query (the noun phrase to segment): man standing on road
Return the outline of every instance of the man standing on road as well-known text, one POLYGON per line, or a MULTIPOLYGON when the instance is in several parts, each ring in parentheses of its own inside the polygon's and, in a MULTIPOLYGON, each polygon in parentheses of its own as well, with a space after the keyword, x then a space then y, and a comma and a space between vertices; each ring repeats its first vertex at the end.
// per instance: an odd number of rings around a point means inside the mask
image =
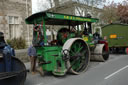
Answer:
POLYGON ((36 50, 34 46, 35 45, 33 45, 29 47, 28 50, 28 54, 30 57, 31 66, 31 70, 32 74, 35 74, 36 70, 36 63, 37 55, 36 50))

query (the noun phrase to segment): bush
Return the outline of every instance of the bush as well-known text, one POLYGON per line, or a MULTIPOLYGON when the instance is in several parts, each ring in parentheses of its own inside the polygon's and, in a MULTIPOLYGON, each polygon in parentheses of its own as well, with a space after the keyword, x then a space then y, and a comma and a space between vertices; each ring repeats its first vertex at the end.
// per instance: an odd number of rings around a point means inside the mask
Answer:
POLYGON ((26 40, 21 37, 19 38, 14 38, 10 40, 7 40, 7 42, 12 48, 17 49, 22 49, 26 48, 27 44, 26 46, 26 40))

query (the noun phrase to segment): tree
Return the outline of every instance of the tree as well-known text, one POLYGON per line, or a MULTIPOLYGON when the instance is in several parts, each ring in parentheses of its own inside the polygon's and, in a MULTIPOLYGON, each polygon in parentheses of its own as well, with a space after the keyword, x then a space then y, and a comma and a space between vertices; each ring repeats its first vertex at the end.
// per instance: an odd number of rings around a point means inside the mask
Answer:
POLYGON ((95 8, 98 8, 102 6, 103 4, 104 2, 105 4, 105 0, 75 0, 79 5, 80 3, 80 6, 76 6, 76 8, 80 16, 87 16, 88 12, 91 12, 92 15, 96 14, 96 12, 95 8), (84 5, 81 5, 82 4, 84 5))
POLYGON ((102 19, 106 24, 114 22, 118 20, 119 18, 119 16, 117 14, 118 11, 117 6, 118 6, 116 2, 115 4, 113 0, 110 4, 110 1, 108 5, 104 5, 103 9, 102 18, 102 19))
POLYGON ((38 4, 37 10, 39 11, 43 11, 51 8, 55 6, 54 5, 53 0, 37 0, 37 6, 38 4))
POLYGON ((127 23, 128 25, 128 1, 123 1, 123 3, 119 3, 118 6, 118 10, 117 14, 120 18, 119 19, 121 23, 127 23))
POLYGON ((108 4, 103 7, 103 11, 102 18, 103 20, 106 24, 114 22, 127 23, 128 25, 128 0, 124 0, 122 3, 114 3, 114 1, 108 4))

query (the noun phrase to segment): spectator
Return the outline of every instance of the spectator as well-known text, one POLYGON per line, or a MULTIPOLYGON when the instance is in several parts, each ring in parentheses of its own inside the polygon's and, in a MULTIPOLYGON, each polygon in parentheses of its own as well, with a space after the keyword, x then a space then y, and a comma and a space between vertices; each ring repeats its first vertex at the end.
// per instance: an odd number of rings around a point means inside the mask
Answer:
POLYGON ((36 50, 34 46, 35 45, 33 45, 29 47, 28 50, 28 54, 30 57, 31 66, 31 70, 32 74, 35 74, 36 70, 36 63, 37 55, 36 50))

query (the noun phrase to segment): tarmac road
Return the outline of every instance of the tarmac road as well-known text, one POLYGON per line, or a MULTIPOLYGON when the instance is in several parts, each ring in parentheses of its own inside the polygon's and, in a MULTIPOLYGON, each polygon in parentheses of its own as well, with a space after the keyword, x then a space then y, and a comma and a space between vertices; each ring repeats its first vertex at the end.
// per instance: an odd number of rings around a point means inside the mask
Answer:
POLYGON ((86 72, 79 75, 71 75, 69 74, 63 77, 54 77, 52 74, 46 75, 43 77, 42 77, 38 74, 34 75, 28 74, 27 79, 25 83, 25 85, 128 85, 128 55, 110 55, 110 59, 108 61, 104 62, 91 62, 89 68, 86 72))

